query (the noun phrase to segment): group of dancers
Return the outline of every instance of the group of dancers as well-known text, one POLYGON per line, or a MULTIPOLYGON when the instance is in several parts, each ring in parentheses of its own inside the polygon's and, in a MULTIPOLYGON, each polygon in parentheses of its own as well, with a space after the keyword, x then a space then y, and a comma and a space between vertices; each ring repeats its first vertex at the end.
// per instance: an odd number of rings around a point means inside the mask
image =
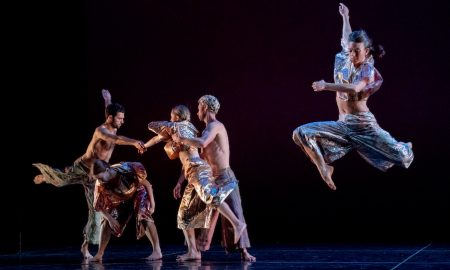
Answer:
MULTIPOLYGON (((209 249, 217 219, 221 216, 222 226, 222 243, 228 252, 239 251, 244 261, 256 261, 255 257, 248 252, 250 243, 242 207, 238 181, 230 166, 230 153, 227 129, 217 118, 220 102, 214 95, 203 95, 198 101, 197 117, 206 124, 201 134, 190 121, 191 113, 185 105, 179 105, 172 108, 170 121, 152 121, 147 127, 156 135, 146 142, 119 135, 117 131, 124 122, 125 110, 123 106, 112 102, 110 91, 103 89, 102 93, 105 103, 105 122, 96 128, 85 153, 63 171, 41 163, 33 163, 41 171, 34 179, 35 184, 48 183, 58 187, 80 183, 84 188, 89 212, 88 219, 83 231, 84 237, 81 249, 84 258, 94 261, 101 261, 112 234, 120 238, 127 223, 134 214, 136 219, 136 234, 139 239, 145 234, 151 242, 153 251, 147 260, 159 260, 163 257, 155 224, 152 215, 155 210, 155 203, 152 186, 148 180, 144 165, 138 162, 123 162, 111 165, 109 162, 116 144, 134 146, 141 155, 156 143, 165 142, 164 149, 170 159, 179 159, 182 165, 182 171, 173 191, 173 197, 181 199, 177 217, 177 227, 183 231, 187 246, 187 252, 177 257, 178 261, 201 260, 201 252, 209 249), (97 254, 93 257, 89 251, 89 244, 98 244, 97 254), (186 180, 187 184, 182 194, 182 183, 186 180)), ((343 4, 339 4, 339 12, 343 20, 341 45, 343 50, 336 55, 334 70, 334 83, 319 81, 313 82, 312 89, 317 92, 328 90, 336 92, 336 101, 340 118, 336 121, 317 122, 301 125, 293 131, 293 140, 306 154, 316 166, 322 178, 331 189, 336 190, 336 186, 332 178, 334 168, 330 164, 354 149, 373 166, 384 171, 395 165, 408 168, 414 157, 411 143, 398 142, 387 132, 380 127, 367 105, 368 98, 380 88, 383 78, 374 66, 374 57, 384 55, 382 47, 375 48, 364 30, 352 31, 349 20, 349 9, 343 4)))

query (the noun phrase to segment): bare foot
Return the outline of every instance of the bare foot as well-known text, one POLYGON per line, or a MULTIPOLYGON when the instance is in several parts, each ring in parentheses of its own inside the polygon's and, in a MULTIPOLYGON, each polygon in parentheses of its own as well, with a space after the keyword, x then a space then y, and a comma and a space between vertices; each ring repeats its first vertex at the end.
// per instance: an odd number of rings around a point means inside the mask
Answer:
POLYGON ((240 221, 240 225, 236 228, 235 227, 234 234, 234 244, 236 244, 239 240, 243 232, 247 226, 245 223, 241 222, 240 221))
POLYGON ((102 255, 96 254, 95 256, 90 258, 89 261, 92 262, 101 262, 102 260, 102 255))
POLYGON ((151 255, 145 258, 146 260, 153 261, 162 260, 162 254, 161 252, 157 252, 153 251, 151 255))
POLYGON ((320 172, 322 178, 326 183, 332 190, 336 190, 336 187, 333 181, 331 176, 332 176, 334 169, 334 167, 329 165, 324 164, 326 165, 318 171, 320 172))
POLYGON ((256 257, 252 256, 246 249, 243 249, 241 253, 241 257, 243 261, 252 262, 256 262, 256 257))
POLYGON ((40 174, 35 176, 33 181, 34 181, 35 184, 39 184, 43 183, 45 179, 44 175, 40 174))
POLYGON ((86 259, 90 260, 94 257, 89 253, 91 252, 87 251, 84 253, 83 254, 83 258, 86 259))
POLYGON ((188 261, 197 260, 201 260, 201 253, 199 252, 188 252, 188 253, 181 255, 177 257, 177 261, 188 261))
POLYGON ((81 252, 83 256, 84 259, 90 259, 94 257, 90 254, 88 247, 88 243, 87 242, 83 242, 83 243, 81 247, 81 252))

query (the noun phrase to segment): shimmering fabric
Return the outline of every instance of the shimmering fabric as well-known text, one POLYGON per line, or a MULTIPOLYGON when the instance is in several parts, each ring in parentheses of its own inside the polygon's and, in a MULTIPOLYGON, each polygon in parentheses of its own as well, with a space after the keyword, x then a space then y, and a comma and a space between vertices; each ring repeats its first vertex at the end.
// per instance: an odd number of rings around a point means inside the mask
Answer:
POLYGON ((188 181, 188 183, 183 194, 178 213, 178 226, 180 229, 195 228, 207 228, 210 226, 211 216, 211 211, 225 200, 228 196, 237 186, 237 182, 233 181, 225 181, 219 184, 214 183, 210 166, 203 160, 198 158, 197 158, 190 161, 188 166, 185 169, 185 176, 188 181))
POLYGON ((201 228, 207 228, 210 226, 211 212, 213 208, 211 204, 213 201, 213 196, 210 192, 217 192, 211 184, 212 174, 210 166, 206 164, 203 160, 199 159, 196 163, 195 161, 189 163, 188 167, 184 168, 185 172, 185 178, 187 179, 188 183, 184 191, 180 204, 177 216, 177 220, 178 228, 182 229, 201 228), (202 187, 202 183, 207 185, 202 187))
POLYGON ((79 158, 74 162, 72 166, 66 167, 64 172, 58 169, 52 167, 41 163, 37 163, 31 164, 39 169, 42 175, 44 175, 44 182, 51 184, 58 187, 75 184, 86 184, 93 183, 92 186, 96 185, 94 180, 90 181, 88 174, 89 174, 89 169, 87 165, 79 158))
POLYGON ((189 166, 185 170, 185 176, 189 183, 197 182, 200 184, 196 190, 201 199, 206 203, 210 203, 216 206, 220 205, 226 198, 237 186, 238 182, 231 178, 214 180, 211 173, 211 169, 209 165, 203 160, 199 158, 195 158, 190 160, 189 166))
MULTIPOLYGON (((211 210, 221 204, 237 185, 233 183, 227 183, 220 186, 216 185, 213 179, 210 166, 203 160, 198 157, 190 159, 184 166, 184 173, 188 183, 184 191, 181 201, 177 217, 178 228, 182 229, 201 228, 209 228, 211 219, 211 210)), ((196 152, 197 148, 188 146, 181 143, 176 143, 171 140, 171 135, 178 132, 181 137, 190 138, 197 138, 198 131, 193 124, 188 121, 173 122, 165 121, 155 121, 148 124, 148 129, 167 139, 168 142, 165 147, 166 152, 170 158, 174 156, 174 153, 185 152, 191 151, 196 152)))
MULTIPOLYGON (((154 222, 150 212, 151 204, 145 187, 138 182, 146 179, 147 174, 142 164, 138 162, 123 162, 111 166, 111 169, 118 171, 116 177, 107 182, 97 181, 95 188, 95 193, 94 206, 97 211, 105 211, 111 214, 120 224, 120 232, 112 232, 117 238, 121 236, 127 224, 132 216, 133 212, 136 214, 136 235, 138 239, 145 234, 145 227, 150 222, 154 222)), ((101 222, 107 222, 105 219, 101 222)))
MULTIPOLYGON (((230 167, 219 171, 215 176, 215 181, 218 186, 234 185, 236 186, 225 200, 225 201, 229 206, 232 211, 241 222, 246 223, 243 213, 241 198, 238 185, 238 181, 230 167)), ((237 244, 234 243, 234 230, 232 225, 225 216, 221 216, 221 224, 222 246, 229 252, 235 251, 240 248, 250 248, 250 242, 247 229, 244 230, 237 244)), ((197 248, 201 251, 209 250, 217 221, 218 217, 218 211, 214 209, 209 229, 200 229, 196 230, 196 238, 197 248)))
POLYGON ((186 137, 190 138, 197 137, 198 131, 193 124, 188 121, 173 122, 169 121, 153 121, 148 124, 148 129, 156 134, 161 135, 164 139, 169 140, 171 139, 171 135, 179 132, 182 137, 186 137))
POLYGON ((377 91, 381 86, 383 79, 381 75, 378 70, 374 66, 374 60, 372 56, 370 56, 356 69, 350 60, 348 52, 344 50, 337 54, 335 58, 334 73, 334 83, 349 83, 356 84, 365 79, 369 82, 363 91, 354 94, 341 92, 337 92, 338 97, 343 100, 348 100, 352 101, 365 100, 371 95, 377 91))
POLYGON ((339 121, 314 122, 300 126, 293 132, 293 141, 302 148, 307 147, 311 149, 319 155, 322 155, 326 163, 330 163, 340 158, 346 154, 352 149, 356 149, 359 154, 369 163, 380 170, 385 171, 394 165, 396 165, 408 168, 413 160, 414 156, 411 148, 408 144, 396 141, 391 135, 379 126, 373 114, 369 112, 363 112, 355 114, 349 114, 341 115, 339 121))
MULTIPOLYGON (((393 166, 396 165, 408 168, 414 158, 411 146, 402 142, 398 142, 387 132, 379 126, 374 116, 371 112, 362 112, 354 114, 343 114, 339 116, 339 121, 316 122, 303 125, 294 130, 293 135, 293 141, 303 149, 307 147, 319 155, 322 155, 326 163, 330 163, 340 158, 353 149, 356 149, 363 158, 375 167, 384 171, 393 166)), ((356 101, 365 100, 379 89, 383 81, 382 76, 374 66, 374 60, 372 56, 368 57, 357 69, 350 60, 347 48, 347 40, 341 40, 342 51, 336 55, 334 67, 334 79, 335 83, 347 83, 356 84, 364 80, 368 82, 367 86, 361 91, 354 94, 337 92, 337 98, 347 101, 356 101)))
POLYGON ((123 162, 123 163, 112 165, 110 169, 117 171, 116 177, 106 182, 99 179, 96 184, 94 196, 94 205, 96 209, 108 210, 110 208, 115 207, 134 196, 135 193, 139 184, 135 171, 134 171, 131 163, 123 162))
POLYGON ((174 126, 173 122, 167 121, 153 121, 148 124, 148 129, 153 132, 163 137, 164 140, 169 140, 171 139, 171 135, 175 133, 174 126))
POLYGON ((94 198, 94 193, 95 181, 89 177, 89 169, 79 157, 70 167, 66 167, 64 173, 60 170, 41 163, 34 163, 32 165, 39 169, 41 174, 44 176, 44 182, 59 187, 75 184, 79 184, 83 185, 86 200, 88 208, 88 220, 83 230, 84 238, 91 244, 99 244, 100 224, 102 217, 100 213, 94 210, 93 204, 94 198))
POLYGON ((166 143, 164 149, 169 158, 173 160, 174 159, 178 158, 178 153, 189 149, 189 146, 178 143, 171 140, 171 135, 172 135, 178 132, 182 137, 192 138, 197 137, 198 131, 193 124, 188 121, 173 122, 169 121, 153 121, 148 124, 148 129, 153 132, 163 137, 163 139, 166 143))

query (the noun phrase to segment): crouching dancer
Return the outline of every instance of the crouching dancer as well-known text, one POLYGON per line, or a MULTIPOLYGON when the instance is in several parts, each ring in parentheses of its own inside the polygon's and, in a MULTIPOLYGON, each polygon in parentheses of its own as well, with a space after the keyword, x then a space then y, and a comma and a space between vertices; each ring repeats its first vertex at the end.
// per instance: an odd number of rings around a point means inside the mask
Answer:
POLYGON ((94 161, 94 176, 97 180, 94 195, 94 208, 103 214, 98 252, 90 261, 101 261, 112 234, 117 237, 121 236, 128 222, 134 213, 136 216, 136 235, 138 240, 145 234, 151 242, 153 249, 153 253, 146 259, 151 260, 158 260, 162 259, 162 255, 155 223, 151 215, 154 211, 155 207, 155 203, 151 184, 147 181, 147 173, 143 165, 138 162, 123 162, 111 166, 107 163, 101 160, 94 161))

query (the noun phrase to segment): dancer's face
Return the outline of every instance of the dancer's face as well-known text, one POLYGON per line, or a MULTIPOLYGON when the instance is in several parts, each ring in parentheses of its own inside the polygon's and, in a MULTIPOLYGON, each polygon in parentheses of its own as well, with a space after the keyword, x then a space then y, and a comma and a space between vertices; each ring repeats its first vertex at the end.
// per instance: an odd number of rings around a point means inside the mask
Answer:
POLYGON ((118 112, 113 118, 112 126, 117 129, 121 127, 124 123, 124 113, 120 112, 118 112))
POLYGON ((180 119, 178 115, 176 115, 172 110, 170 120, 172 122, 178 122, 180 119))
POLYGON ((197 115, 200 121, 203 121, 204 120, 206 116, 207 106, 201 102, 199 102, 198 105, 198 110, 197 115))
POLYGON ((112 179, 113 177, 112 173, 111 172, 110 168, 106 168, 106 170, 102 172, 95 175, 94 174, 95 179, 98 179, 103 182, 106 182, 112 179))
POLYGON ((364 47, 364 43, 360 42, 361 43, 349 42, 348 46, 350 61, 352 62, 354 66, 358 66, 364 62, 367 57, 369 53, 369 49, 364 47))

